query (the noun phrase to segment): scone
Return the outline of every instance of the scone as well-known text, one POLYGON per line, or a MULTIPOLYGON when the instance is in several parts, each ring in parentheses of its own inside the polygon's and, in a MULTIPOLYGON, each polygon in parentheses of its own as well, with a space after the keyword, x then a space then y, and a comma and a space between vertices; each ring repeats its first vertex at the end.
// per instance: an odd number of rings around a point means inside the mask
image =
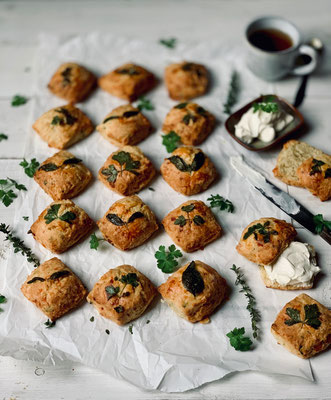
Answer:
POLYGON ((111 111, 105 118, 102 123, 97 126, 97 129, 103 137, 111 143, 119 147, 127 145, 133 145, 137 144, 146 138, 151 133, 153 129, 149 120, 142 114, 140 110, 134 107, 130 104, 120 106, 111 111))
POLYGON ((110 243, 121 250, 127 250, 135 248, 147 241, 158 228, 158 226, 155 215, 145 203, 144 204, 138 196, 134 195, 119 200, 114 203, 105 214, 97 223, 98 226, 104 238, 110 243))
POLYGON ((193 252, 197 250, 202 249, 208 244, 220 237, 221 233, 221 226, 219 225, 210 209, 201 201, 192 200, 184 203, 172 211, 163 219, 162 223, 166 231, 173 241, 186 252, 193 252))
POLYGON ((169 158, 166 158, 161 166, 161 173, 166 182, 175 190, 178 192, 188 196, 202 192, 207 189, 217 176, 217 173, 213 163, 211 161, 200 149, 191 147, 180 147, 175 150, 169 158))
POLYGON ((274 218, 262 218, 252 222, 244 229, 239 242, 236 248, 238 252, 249 260, 257 264, 268 265, 272 264, 289 245, 296 235, 296 231, 294 227, 285 221, 274 218))
POLYGON ((59 107, 50 110, 45 113, 34 122, 33 128, 45 142, 47 142, 50 147, 54 147, 58 149, 65 149, 77 142, 88 136, 94 129, 93 125, 89 118, 80 110, 71 104, 59 107))
POLYGON ((33 303, 53 322, 71 310, 79 306, 85 298, 87 293, 86 289, 78 277, 58 258, 55 257, 42 264, 29 275, 21 288, 22 292, 27 299, 33 303))
POLYGON ((93 73, 92 73, 84 67, 75 63, 65 63, 60 65, 52 77, 48 85, 49 90, 58 97, 67 100, 68 103, 77 103, 87 98, 95 86, 96 84, 96 78, 93 73))
POLYGON ((129 265, 122 265, 110 270, 101 277, 87 297, 87 301, 93 305, 103 317, 107 318, 119 325, 123 325, 141 316, 150 304, 157 293, 157 290, 149 279, 135 268, 129 265))
POLYGON ((125 196, 131 195, 138 192, 149 184, 155 175, 156 172, 154 167, 150 160, 146 157, 138 147, 129 146, 125 146, 120 150, 116 151, 109 156, 99 171, 98 178, 105 186, 114 191, 125 196))
POLYGON ((328 201, 331 197, 331 156, 325 155, 318 158, 318 159, 311 157, 301 164, 298 168, 296 173, 299 181, 300 185, 306 188, 314 195, 320 198, 321 201, 328 201))
POLYGON ((89 217, 85 211, 76 205, 70 200, 61 200, 52 203, 40 214, 38 218, 29 229, 33 236, 39 243, 52 252, 59 254, 64 252, 89 233, 95 222, 89 217))
POLYGON ((209 317, 221 303, 227 294, 227 286, 226 282, 217 271, 208 265, 198 260, 186 264, 170 276, 166 282, 160 285, 158 289, 162 297, 167 303, 180 317, 184 318, 190 322, 209 322, 209 317))
POLYGON ((163 132, 167 134, 173 131, 179 136, 183 144, 188 145, 197 145, 203 142, 213 129, 215 125, 215 117, 202 107, 195 103, 180 103, 172 108, 166 117, 162 128, 163 132))
POLYGON ((207 69, 203 65, 185 61, 184 62, 172 64, 166 67, 165 74, 165 81, 170 97, 175 100, 188 100, 205 94, 209 85, 209 78, 207 69))
POLYGON ((301 294, 285 305, 278 315, 271 327, 271 331, 278 343, 284 346, 287 350, 301 358, 307 359, 322 351, 326 350, 331 345, 331 311, 320 303, 309 296, 305 294, 301 294))
POLYGON ((127 63, 99 78, 98 83, 101 89, 117 97, 131 102, 135 100, 140 96, 153 88, 156 84, 156 80, 153 74, 141 66, 131 63, 127 63))
POLYGON ((92 179, 92 174, 88 168, 83 164, 81 159, 75 157, 72 153, 63 150, 58 152, 44 161, 35 173, 33 178, 47 194, 55 200, 71 199, 83 191, 92 179))

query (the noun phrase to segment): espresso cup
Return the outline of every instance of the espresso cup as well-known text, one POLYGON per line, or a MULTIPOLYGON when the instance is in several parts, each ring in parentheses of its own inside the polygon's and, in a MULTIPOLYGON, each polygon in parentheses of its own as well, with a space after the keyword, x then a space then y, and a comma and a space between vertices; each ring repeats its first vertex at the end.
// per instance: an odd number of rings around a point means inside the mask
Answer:
POLYGON ((245 32, 248 49, 246 62, 249 69, 257 76, 267 81, 273 81, 278 80, 291 73, 297 75, 305 75, 310 73, 317 67, 317 52, 313 47, 302 44, 300 32, 292 23, 280 17, 262 17, 250 23, 247 27, 245 32), (301 54, 309 57, 310 62, 302 66, 296 66, 295 62, 301 54), (268 37, 268 33, 273 32, 276 40, 278 31, 279 35, 279 49, 277 46, 268 48, 267 44, 273 43, 277 45, 277 41, 267 40, 272 38, 271 34, 268 37), (258 34, 260 41, 256 40, 258 38, 258 34), (266 36, 263 38, 264 32, 266 36))

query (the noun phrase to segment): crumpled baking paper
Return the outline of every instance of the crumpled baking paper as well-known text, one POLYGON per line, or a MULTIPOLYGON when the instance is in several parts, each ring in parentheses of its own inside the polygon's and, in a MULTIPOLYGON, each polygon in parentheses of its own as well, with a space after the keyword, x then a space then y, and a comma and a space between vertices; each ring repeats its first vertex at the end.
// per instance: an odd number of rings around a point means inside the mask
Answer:
MULTIPOLYGON (((33 268, 24 257, 13 253, 10 248, 7 264, 1 266, 0 290, 8 299, 5 312, 0 315, 0 355, 54 364, 66 359, 80 362, 99 369, 146 389, 157 389, 167 392, 182 392, 220 378, 233 371, 253 370, 297 376, 313 380, 310 362, 292 355, 275 341, 270 332, 270 327, 280 309, 299 293, 278 291, 265 288, 260 278, 258 268, 237 253, 235 247, 244 227, 253 220, 265 216, 290 219, 251 187, 230 167, 229 156, 242 153, 273 181, 271 171, 275 163, 276 151, 263 154, 250 153, 233 141, 225 130, 223 109, 231 74, 234 68, 240 73, 241 90, 238 108, 259 94, 273 92, 272 85, 262 82, 245 69, 242 49, 215 41, 192 43, 179 41, 176 49, 168 49, 158 43, 91 33, 86 35, 64 39, 43 34, 37 61, 36 89, 32 100, 34 104, 27 135, 25 158, 30 159, 34 157, 41 162, 58 150, 48 147, 30 127, 35 119, 49 109, 65 103, 47 91, 47 82, 60 63, 70 61, 81 63, 100 75, 128 61, 143 65, 155 73, 161 82, 156 89, 146 95, 155 106, 155 111, 143 111, 155 128, 155 132, 139 145, 158 169, 167 154, 161 143, 161 125, 166 114, 176 103, 169 98, 163 82, 163 71, 167 64, 185 59, 199 62, 209 67, 212 77, 211 92, 195 101, 217 116, 218 125, 208 139, 200 146, 216 165, 221 177, 206 192, 192 197, 206 202, 210 194, 219 194, 232 201, 235 206, 234 214, 213 210, 223 229, 222 237, 202 250, 191 254, 184 254, 180 264, 193 260, 200 260, 212 266, 226 279, 230 288, 229 299, 212 315, 210 324, 192 324, 176 316, 170 308, 158 298, 143 316, 133 322, 133 334, 129 332, 128 326, 120 327, 99 315, 92 305, 87 303, 57 321, 54 328, 46 329, 44 315, 21 294, 20 287, 33 268), (237 352, 230 346, 226 333, 237 327, 245 327, 247 334, 251 335, 250 320, 245 297, 234 284, 235 274, 230 269, 233 263, 241 267, 257 299, 257 305, 262 315, 260 341, 254 341, 254 351, 237 352)), ((157 268, 154 254, 160 245, 168 246, 173 242, 162 229, 148 242, 134 250, 123 252, 102 241, 98 251, 90 249, 89 237, 58 257, 80 277, 89 290, 108 269, 127 263, 136 267, 158 285, 169 277, 157 268)), ((22 181, 27 182, 28 192, 15 200, 16 214, 14 225, 16 234, 44 261, 54 256, 26 234, 31 225, 52 200, 39 187, 33 180, 22 175, 22 181), (29 216, 29 221, 22 220, 22 216, 29 216)), ((145 189, 138 194, 152 209, 160 221, 169 212, 188 198, 177 193, 158 175, 150 185, 155 191, 145 189)), ((95 132, 68 150, 82 159, 96 178, 98 170, 110 153, 117 149, 95 132)), ((86 191, 73 200, 95 220, 101 218, 110 205, 121 197, 95 179, 86 191)), ((96 124, 111 110, 124 102, 98 89, 87 101, 78 105, 96 124)), ((286 190, 286 185, 277 185, 286 190)))

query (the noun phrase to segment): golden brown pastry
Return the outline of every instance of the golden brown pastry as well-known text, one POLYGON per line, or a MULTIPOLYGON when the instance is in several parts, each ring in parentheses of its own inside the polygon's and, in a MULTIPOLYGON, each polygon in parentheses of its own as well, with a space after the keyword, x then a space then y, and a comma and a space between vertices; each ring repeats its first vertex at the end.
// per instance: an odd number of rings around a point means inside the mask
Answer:
POLYGON ((60 151, 45 160, 34 174, 34 179, 47 194, 53 198, 53 200, 60 200, 73 198, 83 191, 92 179, 92 175, 88 168, 83 164, 81 159, 77 158, 71 153, 67 151, 60 151))
POLYGON ((202 107, 195 103, 180 103, 171 109, 165 119, 162 130, 167 134, 173 131, 180 136, 182 143, 186 145, 197 145, 203 142, 213 129, 215 125, 215 117, 202 107))
POLYGON ((121 250, 128 250, 139 246, 149 239, 154 232, 159 228, 154 214, 146 204, 137 196, 133 195, 119 200, 114 203, 113 204, 106 213, 97 223, 100 230, 106 240, 121 250))
POLYGON ((85 211, 76 205, 70 200, 61 200, 52 203, 40 214, 38 218, 31 227, 30 230, 35 240, 36 240, 51 252, 59 254, 64 252, 79 241, 82 238, 87 235, 95 223, 87 214, 85 211))
POLYGON ((150 160, 146 157, 138 147, 129 146, 125 146, 120 150, 116 151, 109 156, 99 171, 98 178, 105 186, 114 191, 125 196, 131 195, 138 192, 149 184, 155 175, 156 172, 154 167, 150 160))
POLYGON ((321 201, 328 201, 331 197, 331 157, 326 155, 324 157, 320 157, 317 159, 312 157, 308 159, 299 166, 297 170, 297 175, 299 182, 301 186, 306 188, 314 195, 320 198, 321 201))
POLYGON ((87 98, 95 86, 96 84, 96 78, 93 73, 92 73, 84 67, 75 63, 65 63, 60 65, 52 77, 48 85, 49 90, 54 94, 59 97, 66 100, 70 103, 77 103, 87 98))
POLYGON ((186 264, 170 276, 166 282, 159 286, 158 290, 163 298, 167 303, 180 317, 184 318, 193 323, 199 321, 204 323, 209 321, 209 317, 221 303, 227 294, 227 286, 226 282, 217 271, 208 265, 198 260, 186 264))
POLYGON ((140 96, 153 88, 156 84, 156 80, 153 74, 141 66, 131 63, 127 63, 99 78, 98 83, 101 89, 115 96, 131 102, 135 100, 140 96))
POLYGON ((217 176, 216 169, 211 161, 200 149, 191 147, 180 147, 175 150, 169 158, 166 158, 161 166, 161 173, 166 182, 175 190, 178 192, 188 196, 199 193, 207 189, 217 176))
POLYGON ((192 252, 203 248, 208 244, 220 237, 221 233, 221 227, 217 222, 211 210, 201 201, 193 200, 184 203, 172 211, 163 219, 162 223, 166 231, 173 241, 186 252, 192 252))
POLYGON ((331 311, 317 301, 305 294, 301 294, 285 305, 278 315, 271 327, 271 331, 278 343, 284 346, 287 350, 301 358, 307 359, 322 351, 326 350, 331 345, 331 311))
POLYGON ((97 129, 103 137, 111 143, 119 147, 126 145, 133 145, 137 144, 146 138, 151 133, 153 129, 148 119, 139 110, 130 104, 126 105, 120 106, 111 111, 105 118, 103 122, 97 126, 97 129))
POLYGON ((86 137, 92 132, 94 128, 92 123, 88 117, 80 110, 69 103, 68 105, 57 107, 48 111, 38 118, 33 125, 33 128, 45 142, 47 142, 50 147, 54 147, 58 149, 65 149, 86 137))
POLYGON ((85 298, 87 293, 86 289, 78 277, 58 258, 55 257, 42 264, 29 275, 21 288, 22 292, 27 299, 33 303, 53 322, 71 310, 79 306, 85 298))
POLYGON ((244 229, 239 242, 236 248, 238 252, 249 260, 257 264, 268 265, 272 264, 289 245, 296 235, 296 231, 294 227, 285 221, 274 218, 262 218, 252 222, 244 229))
POLYGON ((101 277, 87 297, 87 301, 93 305, 103 317, 107 318, 119 325, 123 325, 141 316, 155 297, 157 290, 149 279, 135 268, 129 265, 122 265, 110 270, 101 277))
POLYGON ((166 67, 165 74, 165 81, 170 97, 175 100, 188 100, 205 94, 208 88, 209 82, 208 71, 203 65, 185 61, 177 64, 172 64, 166 67))

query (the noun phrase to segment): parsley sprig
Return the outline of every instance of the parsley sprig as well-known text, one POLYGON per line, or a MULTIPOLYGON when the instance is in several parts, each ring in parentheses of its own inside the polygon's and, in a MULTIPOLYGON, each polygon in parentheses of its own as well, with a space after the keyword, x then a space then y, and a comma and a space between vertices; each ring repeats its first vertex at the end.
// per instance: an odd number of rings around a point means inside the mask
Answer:
POLYGON ((22 184, 20 184, 16 181, 13 179, 7 177, 7 179, 0 179, 0 199, 3 204, 7 207, 12 203, 15 198, 17 198, 17 194, 13 190, 14 188, 19 191, 27 191, 26 187, 22 184))
MULTIPOLYGON (((0 294, 0 304, 3 304, 7 302, 7 300, 5 296, 0 294)), ((1 307, 0 310, 0 312, 3 312, 4 311, 1 307)))
POLYGON ((27 257, 27 261, 35 265, 33 266, 37 268, 40 264, 40 263, 37 257, 24 243, 25 242, 19 239, 19 238, 14 236, 10 230, 10 227, 5 225, 6 224, 2 223, 0 225, 0 232, 4 233, 6 235, 6 239, 4 240, 11 242, 13 246, 14 250, 14 254, 20 252, 23 256, 27 257))
POLYGON ((172 153, 181 143, 181 139, 177 133, 173 131, 170 131, 168 134, 164 135, 162 135, 162 144, 165 146, 168 153, 172 153))
POLYGON ((61 206, 61 204, 53 204, 47 211, 47 212, 44 217, 46 224, 50 224, 53 220, 59 219, 68 223, 71 224, 71 221, 75 219, 76 218, 76 214, 70 211, 68 211, 61 215, 58 215, 59 210, 61 206))
POLYGON ((253 234, 256 241, 257 239, 258 241, 258 234, 262 235, 264 243, 269 243, 270 241, 270 236, 273 235, 278 235, 278 231, 274 230, 270 228, 270 221, 266 221, 263 225, 261 223, 255 224, 249 227, 243 238, 245 240, 250 236, 253 234))
POLYGON ((138 100, 138 104, 137 108, 141 111, 142 110, 146 110, 148 111, 156 109, 154 107, 154 106, 149 99, 148 99, 143 96, 140 96, 138 100))
POLYGON ((317 304, 306 304, 304 307, 305 316, 304 320, 301 320, 300 313, 300 311, 296 309, 292 308, 286 308, 286 314, 291 318, 286 320, 285 319, 285 324, 289 326, 291 326, 295 324, 300 323, 308 325, 315 329, 319 328, 321 324, 319 317, 321 314, 318 308, 317 304))
POLYGON ((28 102, 28 98, 25 97, 20 95, 16 95, 12 98, 11 105, 14 106, 20 106, 26 104, 28 102))
POLYGON ((243 327, 241 328, 234 328, 233 330, 226 334, 226 335, 230 340, 230 345, 236 349, 234 350, 241 351, 246 351, 250 350, 253 343, 251 339, 249 337, 245 336, 244 337, 245 332, 245 328, 243 327))
POLYGON ((230 213, 233 213, 234 211, 234 207, 233 203, 229 200, 228 200, 217 194, 216 195, 212 195, 206 200, 210 202, 210 206, 213 208, 218 208, 222 211, 225 210, 230 213))
POLYGON ((8 138, 8 136, 3 133, 0 133, 0 142, 3 140, 7 140, 8 138))
POLYGON ((318 235, 319 234, 323 231, 324 227, 328 232, 331 232, 331 221, 325 220, 324 219, 322 214, 318 214, 314 216, 313 220, 315 224, 315 231, 318 235))
POLYGON ((175 48, 177 43, 177 39, 175 38, 170 38, 166 39, 160 39, 159 42, 161 44, 168 48, 173 49, 175 48))
POLYGON ((178 261, 175 259, 180 259, 183 255, 180 250, 179 250, 174 246, 176 245, 170 245, 167 252, 165 246, 160 246, 158 250, 155 254, 155 258, 157 259, 157 266, 162 272, 167 273, 172 273, 178 265, 178 261))
POLYGON ((29 162, 24 158, 22 162, 19 165, 23 167, 24 169, 25 174, 31 178, 33 178, 34 175, 39 166, 40 165, 38 161, 34 158, 29 162))
POLYGON ((116 154, 112 156, 112 159, 116 161, 120 164, 120 170, 116 169, 115 165, 111 164, 106 168, 102 169, 101 173, 106 176, 107 181, 112 183, 116 182, 117 176, 122 175, 123 171, 127 171, 137 176, 139 174, 136 170, 140 168, 140 160, 134 161, 132 158, 130 153, 123 151, 121 151, 116 154))
POLYGON ((231 77, 230 85, 228 91, 226 103, 223 106, 223 112, 226 114, 230 115, 232 111, 231 111, 236 102, 237 102, 240 88, 240 83, 239 74, 235 71, 233 71, 231 77))
POLYGON ((106 241, 106 239, 101 238, 97 237, 95 233, 93 233, 90 238, 90 248, 93 249, 98 250, 98 248, 100 244, 101 241, 106 241))

